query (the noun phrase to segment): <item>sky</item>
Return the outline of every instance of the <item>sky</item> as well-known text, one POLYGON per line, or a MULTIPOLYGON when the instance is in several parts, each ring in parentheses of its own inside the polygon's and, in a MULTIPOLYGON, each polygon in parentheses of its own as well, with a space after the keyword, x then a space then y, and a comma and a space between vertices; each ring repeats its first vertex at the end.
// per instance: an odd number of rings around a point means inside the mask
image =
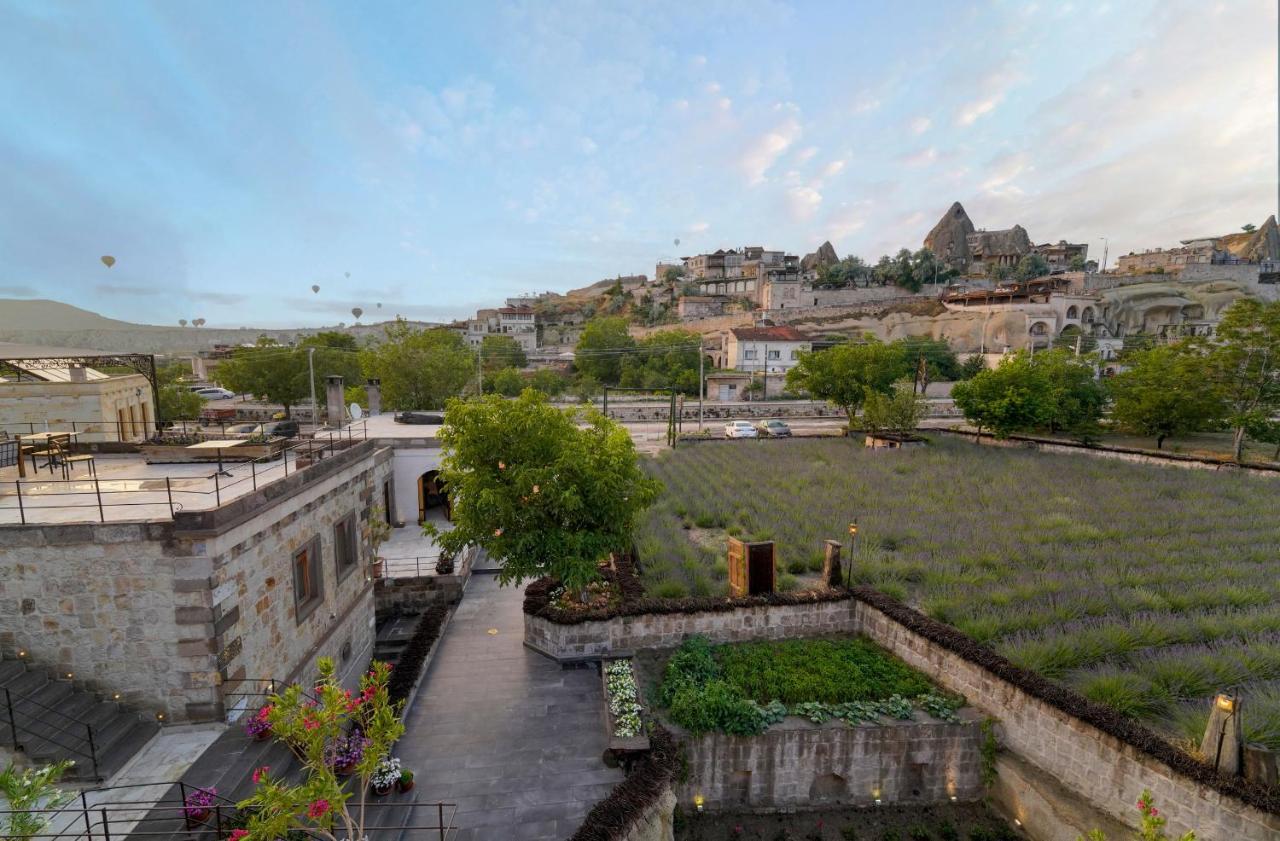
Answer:
POLYGON ((838 252, 872 260, 905 246, 915 249, 952 201, 960 200, 978 228, 1025 227, 1034 241, 1088 241, 1091 257, 1109 256, 1259 224, 1277 207, 1277 5, 1274 0, 1061 2, 654 0, 639 3, 544 0, 454 3, 0 1, 0 298, 54 298, 129 321, 165 324, 200 317, 211 326, 294 326, 350 322, 357 305, 367 321, 394 315, 447 321, 522 292, 571 289, 620 274, 653 273, 657 260, 752 244, 804 255, 829 238, 838 252))

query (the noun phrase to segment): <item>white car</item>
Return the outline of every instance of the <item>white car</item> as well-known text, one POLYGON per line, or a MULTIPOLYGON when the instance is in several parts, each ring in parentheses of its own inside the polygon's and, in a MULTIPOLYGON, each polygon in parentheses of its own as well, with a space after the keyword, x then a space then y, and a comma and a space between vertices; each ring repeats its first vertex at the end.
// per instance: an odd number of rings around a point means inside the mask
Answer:
POLYGON ((730 439, 735 438, 755 438, 759 435, 756 429, 749 421, 733 421, 725 424, 725 437, 730 439))
POLYGON ((210 400, 217 400, 230 399, 235 397, 234 393, 226 389, 214 387, 198 389, 195 393, 204 398, 210 400))

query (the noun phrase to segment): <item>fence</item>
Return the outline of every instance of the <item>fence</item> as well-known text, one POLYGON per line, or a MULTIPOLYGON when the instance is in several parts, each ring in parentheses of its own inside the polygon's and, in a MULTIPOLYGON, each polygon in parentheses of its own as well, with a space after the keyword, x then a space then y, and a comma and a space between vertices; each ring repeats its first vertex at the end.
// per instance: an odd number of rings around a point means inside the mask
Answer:
MULTIPOLYGON (((207 791, 201 798, 209 801, 207 806, 196 806, 191 796, 202 789, 188 784, 163 782, 116 786, 84 790, 72 801, 56 809, 0 810, 0 826, 21 825, 33 819, 42 827, 39 832, 23 832, 21 837, 30 841, 112 841, 116 839, 173 838, 219 841, 229 838, 234 829, 242 828, 250 815, 250 810, 237 808, 235 802, 207 791), (156 797, 133 798, 130 794, 146 788, 160 789, 162 793, 156 797)), ((447 841, 456 835, 453 822, 457 809, 456 804, 442 802, 374 801, 365 804, 365 839, 406 837, 447 841), (418 816, 427 818, 426 822, 415 823, 418 816), (413 810, 407 821, 405 809, 413 810)), ((340 824, 335 820, 335 831, 342 833, 340 824)))
POLYGON ((381 578, 397 578, 420 577, 436 575, 436 565, 440 558, 440 552, 423 556, 396 558, 382 558, 382 565, 381 578))
POLYGON ((108 509, 142 506, 167 512, 171 520, 178 511, 221 506, 224 495, 236 496, 278 479, 304 468, 312 462, 334 454, 368 438, 367 422, 362 420, 336 430, 319 432, 314 436, 283 447, 278 453, 237 462, 248 465, 247 475, 242 466, 235 475, 222 469, 223 462, 236 462, 235 455, 225 456, 234 449, 228 447, 210 475, 168 474, 94 476, 76 479, 16 479, 0 483, 0 512, 17 509, 19 522, 41 521, 39 511, 88 509, 96 512, 98 522, 107 522, 108 509))

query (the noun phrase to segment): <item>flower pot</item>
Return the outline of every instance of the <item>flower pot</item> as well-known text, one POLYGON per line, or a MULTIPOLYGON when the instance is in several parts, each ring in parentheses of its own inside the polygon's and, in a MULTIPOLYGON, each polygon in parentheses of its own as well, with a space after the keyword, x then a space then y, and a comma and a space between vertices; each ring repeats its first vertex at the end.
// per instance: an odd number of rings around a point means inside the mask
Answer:
POLYGON ((186 814, 188 821, 195 822, 202 822, 206 821, 211 813, 209 809, 196 809, 188 807, 186 814))
POLYGON ((387 784, 383 785, 372 785, 372 793, 377 796, 384 796, 390 793, 392 789, 392 784, 387 784))
POLYGON ((346 764, 334 766, 333 771, 336 776, 343 777, 349 777, 354 772, 355 764, 346 764))
POLYGON ((396 784, 399 791, 403 793, 412 790, 414 786, 414 780, 412 779, 407 780, 401 779, 396 784))

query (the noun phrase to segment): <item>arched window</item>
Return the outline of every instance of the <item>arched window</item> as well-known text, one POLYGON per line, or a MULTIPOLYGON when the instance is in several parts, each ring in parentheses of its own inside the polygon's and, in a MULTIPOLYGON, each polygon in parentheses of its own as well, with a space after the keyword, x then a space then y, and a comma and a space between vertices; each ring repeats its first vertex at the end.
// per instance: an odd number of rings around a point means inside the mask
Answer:
POLYGON ((1092 323, 1094 320, 1094 311, 1092 307, 1085 307, 1081 315, 1081 320, 1086 323, 1092 323))
POLYGON ((1066 318, 1075 320, 1079 317, 1079 313, 1078 309, 1074 304, 1068 307, 1066 314, 1066 318))

